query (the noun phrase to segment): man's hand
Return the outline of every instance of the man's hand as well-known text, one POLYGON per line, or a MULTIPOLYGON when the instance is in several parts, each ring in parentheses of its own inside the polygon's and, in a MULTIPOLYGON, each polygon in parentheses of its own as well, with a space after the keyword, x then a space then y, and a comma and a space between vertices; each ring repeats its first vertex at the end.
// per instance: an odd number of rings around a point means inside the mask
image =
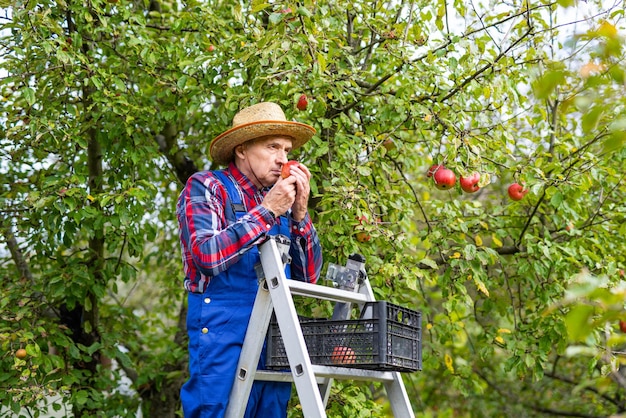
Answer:
POLYGON ((291 175, 286 178, 280 177, 264 198, 262 205, 273 212, 277 217, 283 215, 290 207, 292 210, 292 216, 295 221, 299 222, 303 220, 306 215, 309 196, 310 194, 310 182, 311 174, 307 167, 300 163, 291 167, 291 175))
POLYGON ((307 167, 301 163, 291 167, 291 176, 288 178, 295 177, 296 179, 296 194, 292 209, 292 216, 295 221, 299 222, 303 220, 306 215, 310 191, 310 182, 311 174, 307 167))

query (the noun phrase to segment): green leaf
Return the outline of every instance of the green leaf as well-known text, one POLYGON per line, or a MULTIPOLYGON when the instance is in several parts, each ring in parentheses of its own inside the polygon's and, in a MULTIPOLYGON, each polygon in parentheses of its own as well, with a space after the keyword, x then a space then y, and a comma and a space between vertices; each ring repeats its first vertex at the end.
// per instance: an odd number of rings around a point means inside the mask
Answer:
POLYGON ((32 106, 35 102, 35 93, 33 89, 29 87, 26 87, 21 91, 23 96, 29 105, 32 106))
POLYGON ((476 256, 476 246, 472 244, 467 244, 464 249, 464 258, 467 260, 473 260, 476 256))
POLYGON ((576 0, 557 0, 558 5, 562 7, 570 7, 575 5, 576 4, 576 0))
POLYGON ((438 267, 437 263, 433 260, 430 258, 426 257, 426 258, 421 259, 418 264, 424 264, 432 268, 433 269, 437 269, 438 267))
POLYGON ((282 13, 271 13, 269 17, 269 22, 274 25, 278 24, 284 17, 284 14, 282 13))
POLYGON ((549 97, 554 91, 556 87, 564 83, 566 74, 564 70, 552 70, 548 71, 532 85, 536 96, 540 99, 545 99, 549 97))
POLYGON ((596 128, 598 122, 603 111, 599 106, 595 106, 589 110, 583 115, 582 120, 582 126, 583 132, 588 133, 592 131, 596 128))
POLYGON ((581 304, 572 307, 565 317, 565 323, 568 335, 570 341, 575 342, 583 342, 588 335, 593 331, 590 320, 594 312, 594 307, 587 305, 581 304))
POLYGON ((313 16, 309 9, 304 6, 299 6, 297 9, 297 13, 302 16, 306 17, 310 17, 309 18, 313 16))
POLYGON ((614 132, 610 134, 604 142, 603 146, 605 152, 613 152, 622 149, 626 146, 626 130, 621 132, 614 132))
POLYGON ((551 205, 554 207, 559 207, 563 201, 564 197, 562 193, 559 191, 557 191, 557 192, 553 194, 550 200, 551 205))
POLYGON ((361 165, 357 167, 357 169, 358 173, 362 176, 369 176, 372 174, 372 170, 367 166, 363 166, 361 165))
POLYGON ((252 2, 252 6, 251 13, 257 13, 271 6, 271 4, 256 0, 252 2))

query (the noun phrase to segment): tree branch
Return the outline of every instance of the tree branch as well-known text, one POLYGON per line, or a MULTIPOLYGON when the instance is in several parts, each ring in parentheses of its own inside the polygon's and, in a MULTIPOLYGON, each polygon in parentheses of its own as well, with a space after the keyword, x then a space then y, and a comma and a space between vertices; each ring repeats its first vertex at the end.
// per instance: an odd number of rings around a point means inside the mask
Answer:
MULTIPOLYGON (((524 248, 516 245, 514 246, 506 246, 495 248, 490 248, 495 252, 500 255, 512 255, 526 251, 524 248)), ((452 257, 446 257, 447 253, 442 255, 431 259, 439 266, 445 265, 449 262, 446 261, 452 257)), ((434 268, 430 266, 422 263, 418 263, 418 268, 427 270, 434 268)))
POLYGON ((531 215, 528 218, 515 244, 516 247, 520 246, 522 241, 523 237, 530 226, 531 223, 534 217, 546 196, 546 189, 544 188, 541 196, 533 208, 531 215))
MULTIPOLYGON (((625 405, 614 398, 610 397, 594 388, 585 385, 584 390, 589 391, 599 396, 609 402, 617 406, 620 410, 624 410, 625 405)), ((577 386, 581 383, 573 380, 564 376, 560 376, 555 373, 551 372, 545 372, 544 375, 550 378, 569 384, 573 386, 577 386)))
POLYGON ((3 237, 11 254, 11 256, 20 274, 20 277, 26 278, 33 286, 34 280, 28 264, 13 232, 11 226, 6 218, 0 218, 0 230, 3 237))
POLYGON ((445 96, 441 99, 441 103, 447 100, 453 96, 457 93, 468 84, 472 81, 478 78, 478 76, 490 68, 491 68, 500 60, 505 57, 508 52, 515 47, 522 41, 532 33, 532 26, 519 38, 514 42, 506 49, 499 54, 493 61, 487 64, 481 68, 473 74, 468 77, 459 85, 454 88, 445 96))

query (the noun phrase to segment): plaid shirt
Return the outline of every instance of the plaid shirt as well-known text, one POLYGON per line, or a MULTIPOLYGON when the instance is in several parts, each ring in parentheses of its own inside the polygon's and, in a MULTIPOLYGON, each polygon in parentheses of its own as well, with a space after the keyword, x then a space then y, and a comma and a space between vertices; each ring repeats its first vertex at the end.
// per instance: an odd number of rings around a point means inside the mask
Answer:
MULTIPOLYGON (((267 209, 260 205, 268 189, 260 190, 231 163, 224 172, 234 179, 247 213, 233 224, 228 224, 224 208, 228 201, 228 192, 216 176, 210 171, 199 172, 190 177, 178 200, 177 213, 184 271, 186 276, 184 286, 190 292, 203 293, 212 278, 238 262, 241 255, 254 246, 263 242, 272 226, 277 222, 267 209)), ((296 222, 289 216, 291 236, 291 272, 292 278, 316 284, 322 265, 321 248, 317 234, 308 213, 301 222, 296 222)))

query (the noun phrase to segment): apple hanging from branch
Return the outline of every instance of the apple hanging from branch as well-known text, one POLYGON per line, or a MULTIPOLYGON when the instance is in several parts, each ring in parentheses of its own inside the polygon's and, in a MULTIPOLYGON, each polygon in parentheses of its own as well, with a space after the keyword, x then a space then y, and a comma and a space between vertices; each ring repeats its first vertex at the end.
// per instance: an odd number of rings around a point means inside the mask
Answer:
POLYGON ((431 166, 427 172, 426 176, 429 178, 431 178, 434 174, 435 172, 444 167, 443 165, 439 165, 435 164, 436 165, 431 165, 431 166))
POLYGON ((308 99, 306 94, 302 94, 299 98, 296 105, 298 110, 302 111, 306 110, 306 109, 308 105, 308 99))
POLYGON ((524 186, 518 183, 512 183, 508 188, 508 194, 511 199, 515 201, 519 201, 523 199, 525 195, 529 192, 529 190, 524 188, 524 186))
POLYGON ((480 189, 479 184, 481 178, 480 173, 474 172, 467 177, 461 176, 459 182, 461 188, 464 192, 469 193, 474 193, 480 189))
POLYGON ((455 173, 451 170, 442 166, 433 173, 433 179, 436 187, 441 190, 447 190, 452 188, 456 183, 456 177, 455 173))
MULTIPOLYGON (((370 234, 366 232, 361 230, 361 231, 356 232, 356 237, 357 241, 362 243, 367 242, 371 240, 371 236, 370 234)), ((357 221, 358 220, 360 225, 362 225, 369 222, 366 216, 362 215, 363 216, 357 217, 357 221)))
POLYGON ((16 351, 15 355, 17 358, 22 359, 26 358, 27 354, 27 352, 24 348, 20 348, 16 351))

